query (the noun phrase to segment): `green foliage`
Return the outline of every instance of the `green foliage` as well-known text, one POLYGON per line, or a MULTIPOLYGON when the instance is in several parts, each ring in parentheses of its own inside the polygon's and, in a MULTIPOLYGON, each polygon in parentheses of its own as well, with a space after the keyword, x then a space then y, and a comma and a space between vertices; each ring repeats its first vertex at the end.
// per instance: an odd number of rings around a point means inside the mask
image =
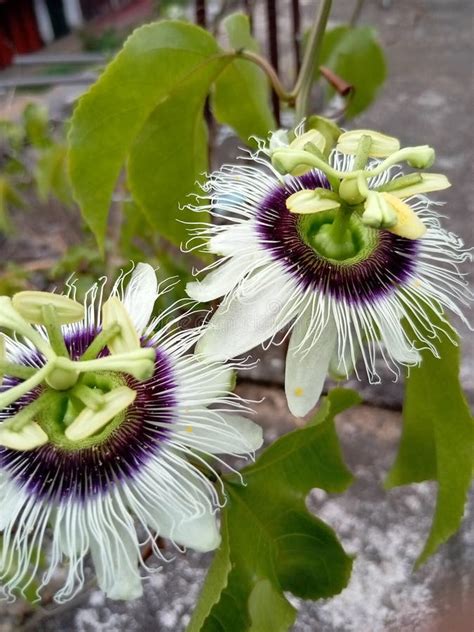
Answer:
POLYGON ((24 193, 30 194, 32 186, 35 183, 39 200, 44 202, 52 197, 67 205, 72 204, 71 188, 66 168, 67 150, 61 139, 63 128, 54 131, 50 125, 46 108, 42 105, 33 102, 26 105, 19 121, 0 120, 0 232, 8 233, 11 229, 8 212, 14 207, 25 208, 32 205, 30 195, 26 204, 24 193))
MULTIPOLYGON (((111 197, 119 175, 133 148, 130 169, 134 176, 131 183, 146 205, 150 199, 143 183, 148 179, 150 187, 156 180, 159 168, 164 168, 164 163, 159 161, 162 150, 159 144, 155 147, 154 159, 144 166, 146 172, 137 177, 133 162, 144 157, 136 142, 148 123, 155 134, 162 134, 169 153, 172 137, 157 123, 155 111, 163 112, 174 125, 175 130, 181 124, 190 128, 178 108, 173 122, 173 97, 177 98, 181 107, 189 83, 201 94, 207 89, 209 78, 209 64, 213 65, 219 51, 214 37, 194 25, 178 22, 165 21, 141 27, 127 40, 122 50, 92 87, 81 99, 72 119, 70 138, 70 169, 76 198, 80 205, 83 215, 103 249, 111 197)), ((182 179, 176 178, 167 184, 177 202, 184 202, 189 192, 189 182, 197 178, 202 167, 202 145, 197 149, 192 145, 185 145, 182 136, 175 148, 171 169, 182 174, 182 179), (190 166, 189 155, 197 153, 199 159, 192 162, 200 170, 184 172, 190 166)), ((162 190, 164 198, 153 208, 146 207, 146 213, 154 228, 162 232, 175 243, 179 243, 184 234, 184 226, 176 221, 177 206, 170 207, 170 197, 162 190)), ((194 136, 202 143, 202 121, 195 125, 194 136)), ((180 219, 190 218, 183 212, 180 219)), ((192 108, 198 108, 195 99, 192 108)))
POLYGON ((225 483, 227 503, 223 511, 223 542, 211 569, 210 580, 206 582, 196 612, 187 632, 239 631, 273 630, 277 632, 288 630, 295 617, 295 611, 284 596, 283 590, 306 599, 319 599, 337 594, 347 585, 353 560, 345 553, 332 530, 308 511, 305 504, 306 496, 312 488, 319 487, 329 492, 342 492, 350 485, 352 478, 343 461, 334 424, 334 416, 361 400, 354 391, 336 388, 327 397, 311 424, 286 435, 270 446, 255 463, 242 471, 245 485, 236 477, 230 477, 225 483))
POLYGON ((179 208, 190 193, 197 192, 196 181, 208 167, 207 130, 203 115, 204 103, 212 82, 230 61, 222 57, 208 60, 198 69, 173 88, 172 94, 158 105, 148 119, 134 141, 129 156, 128 183, 134 198, 143 210, 150 224, 171 241, 178 245, 187 237, 187 228, 177 220, 205 221, 209 219, 205 213, 190 213, 179 208))
MULTIPOLYGON (((249 137, 253 135, 263 138, 267 138, 269 131, 275 129, 275 121, 270 106, 270 92, 268 82, 263 71, 253 63, 246 60, 234 60, 221 74, 215 84, 212 101, 213 111, 218 121, 231 126, 245 143, 249 143, 249 137)), ((224 20, 223 25, 227 33, 231 47, 237 50, 244 49, 254 52, 259 52, 258 44, 251 35, 248 16, 236 12, 224 20)))
POLYGON ((73 203, 71 188, 67 166, 67 149, 65 145, 59 144, 55 144, 43 151, 38 157, 34 171, 34 177, 36 182, 39 199, 44 203, 52 196, 61 201, 64 205, 69 206, 73 203))
MULTIPOLYGON (((437 344, 440 356, 438 360, 428 349, 422 353, 423 359, 421 366, 411 369, 407 379, 403 412, 404 425, 398 455, 386 481, 386 487, 392 487, 427 480, 436 480, 438 484, 437 504, 430 533, 424 548, 417 561, 418 566, 435 552, 439 546, 459 529, 472 476, 474 445, 474 424, 459 381, 460 347, 444 336, 437 344)), ((450 336, 456 336, 451 330, 450 336)))
POLYGON ((45 106, 39 104, 32 101, 31 103, 27 104, 22 114, 22 119, 24 126, 26 137, 33 147, 41 148, 50 147, 52 144, 52 139, 49 127, 48 112, 45 106))
MULTIPOLYGON (((347 118, 351 118, 368 108, 374 100, 379 89, 386 78, 386 65, 383 51, 376 39, 374 30, 366 26, 361 27, 339 26, 326 31, 321 48, 320 65, 326 66, 354 87, 355 91, 351 98, 346 111, 347 118)), ((329 86, 327 95, 331 96, 335 92, 329 86)))

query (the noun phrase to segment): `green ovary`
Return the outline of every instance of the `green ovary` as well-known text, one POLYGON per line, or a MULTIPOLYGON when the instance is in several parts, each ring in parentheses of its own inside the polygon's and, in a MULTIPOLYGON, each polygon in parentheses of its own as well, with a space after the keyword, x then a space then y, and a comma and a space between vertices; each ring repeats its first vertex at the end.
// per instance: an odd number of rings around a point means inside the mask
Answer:
POLYGON ((353 265, 368 258, 379 243, 379 231, 364 225, 356 213, 348 213, 343 210, 331 210, 309 215, 301 215, 298 219, 298 231, 303 241, 319 256, 326 260, 336 262, 340 265, 353 265))
MULTIPOLYGON (((53 394, 48 406, 40 411, 34 419, 48 435, 50 444, 54 445, 63 450, 70 451, 76 451, 100 445, 121 425, 125 418, 127 410, 123 411, 117 415, 101 430, 95 434, 85 439, 72 441, 65 436, 65 431, 68 426, 84 408, 84 404, 74 396, 74 388, 67 391, 57 391, 46 387, 47 392, 53 394)), ((98 393, 106 393, 117 387, 126 385, 125 377, 119 373, 111 372, 84 373, 80 379, 80 383, 84 384, 91 388, 96 389, 98 393)))

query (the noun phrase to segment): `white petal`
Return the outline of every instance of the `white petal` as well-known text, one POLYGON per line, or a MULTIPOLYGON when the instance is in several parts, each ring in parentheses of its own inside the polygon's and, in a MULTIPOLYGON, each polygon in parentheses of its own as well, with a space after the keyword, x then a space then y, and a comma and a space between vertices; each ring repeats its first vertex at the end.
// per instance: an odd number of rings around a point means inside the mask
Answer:
POLYGON ((187 284, 186 289, 187 294, 193 299, 202 302, 211 301, 226 294, 235 287, 240 280, 252 269, 254 258, 247 256, 245 257, 234 257, 210 272, 204 277, 202 281, 191 282, 187 284))
POLYGON ((204 362, 196 356, 189 355, 176 361, 174 365, 174 377, 177 383, 177 399, 181 408, 185 410, 191 406, 206 406, 225 396, 233 389, 235 382, 235 373, 232 368, 219 362, 204 362))
POLYGON ((419 353, 413 346, 406 336, 401 324, 398 320, 395 325, 385 319, 382 314, 377 323, 380 328, 382 340, 386 347, 390 356, 397 362, 402 364, 411 365, 417 364, 421 361, 421 357, 419 353))
POLYGON ((180 441, 194 448, 213 454, 247 454, 255 451, 260 448, 263 442, 262 428, 257 424, 243 416, 231 413, 224 413, 203 408, 193 411, 189 418, 182 421, 183 428, 177 431, 176 434, 180 441))
POLYGON ((142 490, 142 506, 147 513, 150 525, 160 536, 171 539, 177 544, 203 552, 212 550, 218 547, 220 542, 220 535, 210 499, 210 493, 200 475, 188 464, 184 464, 180 456, 175 455, 170 469, 163 468, 157 472, 145 475, 142 482, 138 483, 142 490), (154 480, 159 480, 158 496, 149 490, 150 483, 154 480), (167 492, 163 495, 162 490, 167 492))
POLYGON ((292 332, 286 360, 285 383, 285 389, 289 408, 292 414, 298 417, 304 416, 315 406, 321 394, 331 358, 335 349, 337 337, 337 331, 336 324, 331 314, 329 317, 327 323, 318 340, 314 342, 308 351, 307 344, 303 342, 309 327, 310 314, 302 314, 298 320, 292 332))
POLYGON ((154 269, 148 264, 138 263, 133 272, 129 283, 126 289, 123 302, 139 334, 143 332, 149 322, 158 293, 157 277, 154 269))
MULTIPOLYGON (((245 296, 245 302, 235 295, 224 301, 212 317, 203 335, 199 340, 196 347, 196 353, 202 354, 213 360, 224 360, 235 357, 252 349, 273 336, 291 320, 295 312, 292 305, 292 295, 295 287, 282 276, 280 284, 276 279, 262 286, 258 293, 245 296)), ((257 276, 267 273, 263 270, 257 276)))
POLYGON ((138 598, 143 594, 143 589, 138 568, 138 561, 139 547, 134 530, 132 535, 133 524, 128 529, 116 520, 113 524, 101 525, 103 529, 102 537, 99 541, 95 538, 98 534, 91 535, 91 554, 99 586, 106 594, 111 599, 129 600, 138 598))
POLYGON ((182 522, 177 524, 170 534, 171 539, 177 543, 201 552, 207 552, 216 549, 219 545, 221 540, 215 515, 207 510, 204 514, 191 520, 182 522))
POLYGON ((250 250, 248 248, 257 246, 258 242, 253 224, 250 220, 245 222, 233 225, 227 227, 210 238, 208 245, 210 252, 224 256, 240 254, 244 250, 250 250))

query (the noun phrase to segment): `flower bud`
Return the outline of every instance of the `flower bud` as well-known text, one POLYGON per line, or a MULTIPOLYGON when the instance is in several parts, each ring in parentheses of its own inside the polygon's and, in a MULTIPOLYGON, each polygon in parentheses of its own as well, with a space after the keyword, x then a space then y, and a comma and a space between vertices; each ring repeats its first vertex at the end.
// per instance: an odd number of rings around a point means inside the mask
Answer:
POLYGON ((376 157, 380 158, 389 156, 400 149, 400 143, 397 138, 385 135, 375 131, 371 130, 360 129, 342 133, 338 138, 337 149, 343 153, 348 154, 356 154, 361 140, 363 136, 368 136, 372 140, 368 154, 371 157, 376 157))
POLYGON ((32 450, 45 444, 48 442, 48 436, 36 422, 32 422, 24 426, 18 431, 11 430, 3 424, 0 427, 0 445, 7 448, 15 450, 24 451, 32 450))
POLYGON ((338 201, 329 197, 324 197, 323 189, 318 189, 314 190, 301 190, 289 196, 286 201, 286 207, 291 213, 300 214, 310 214, 339 208, 340 204, 338 201))
POLYGON ((436 156, 435 151, 433 148, 427 145, 410 148, 406 148, 407 154, 406 160, 409 165, 414 168, 418 169, 422 169, 429 168, 433 165, 436 156))
POLYGON ((391 207, 386 200, 383 194, 373 191, 369 191, 365 205, 365 209, 362 217, 362 221, 364 224, 374 228, 387 228, 396 224, 397 218, 395 211, 391 207))
POLYGON ((396 223, 392 226, 388 227, 389 231, 395 234, 408 239, 417 239, 423 236, 427 229, 425 225, 408 204, 402 201, 397 197, 389 193, 383 193, 381 194, 394 212, 396 216, 396 223))
POLYGON ((80 321, 84 318, 84 306, 72 299, 65 296, 47 292, 33 291, 23 291, 14 295, 12 299, 12 304, 14 308, 27 322, 37 324, 45 324, 43 316, 43 307, 49 305, 53 307, 55 311, 55 315, 59 324, 68 324, 80 321))
POLYGON ((95 434, 107 425, 116 416, 131 405, 135 399, 137 394, 135 391, 126 386, 121 386, 105 394, 103 406, 97 411, 85 407, 67 428, 65 434, 67 438, 73 441, 79 441, 87 438, 95 434))
POLYGON ((112 354, 117 354, 140 349, 140 338, 130 317, 125 307, 118 297, 114 296, 108 299, 104 304, 102 308, 103 328, 106 329, 117 323, 120 327, 120 332, 109 341, 108 348, 112 354))

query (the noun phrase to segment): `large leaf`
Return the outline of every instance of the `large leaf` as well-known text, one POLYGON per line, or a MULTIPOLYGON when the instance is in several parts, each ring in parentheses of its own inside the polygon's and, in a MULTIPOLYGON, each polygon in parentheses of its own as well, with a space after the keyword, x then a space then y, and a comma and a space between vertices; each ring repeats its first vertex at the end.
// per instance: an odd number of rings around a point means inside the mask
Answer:
MULTIPOLYGON (((212 100, 213 112, 219 121, 232 127, 245 143, 249 143, 249 137, 254 135, 266 139, 270 130, 275 129, 275 121, 270 106, 270 91, 268 81, 263 71, 252 62, 245 60, 234 60, 222 74, 216 82, 212 100)), ((225 19, 223 23, 228 35, 230 45, 235 49, 245 49, 258 53, 258 45, 250 32, 249 17, 243 14, 237 13, 225 19)))
POLYGON ((191 217, 181 208, 191 193, 196 192, 196 182, 206 169, 208 161, 207 130, 203 115, 203 107, 212 82, 230 62, 229 58, 222 57, 207 60, 171 92, 169 96, 158 105, 146 122, 132 145, 128 165, 129 185, 135 199, 140 205, 150 223, 173 242, 178 243, 186 238, 186 226, 178 220, 206 221, 206 214, 192 213, 191 217))
POLYGON ((306 496, 312 488, 319 487, 331 492, 343 492, 352 481, 352 476, 344 464, 333 420, 335 415, 360 401, 356 392, 335 388, 323 403, 321 410, 310 425, 287 434, 269 447, 254 464, 244 469, 242 473, 244 484, 235 476, 228 479, 225 484, 228 501, 223 511, 225 533, 223 547, 217 555, 228 557, 232 569, 229 574, 229 563, 219 563, 220 572, 217 584, 215 574, 206 582, 198 607, 201 613, 210 611, 202 625, 189 628, 188 632, 258 632, 286 632, 293 622, 296 613, 284 595, 284 590, 306 599, 316 599, 336 595, 346 586, 351 572, 352 560, 344 551, 332 529, 308 512, 305 503, 306 496), (218 602, 215 594, 222 589, 218 602), (208 589, 210 580, 215 590, 208 589))
MULTIPOLYGON (((354 87, 355 91, 352 96, 346 111, 347 117, 352 117, 366 109, 374 100, 378 90, 386 79, 386 65, 383 51, 376 39, 373 28, 365 26, 361 27, 339 26, 325 32, 321 50, 320 65, 328 67, 354 87)), ((332 94, 332 88, 328 88, 330 94, 332 94)))
MULTIPOLYGON (((163 102, 196 72, 205 67, 205 61, 219 53, 215 39, 208 33, 196 26, 182 22, 165 21, 138 28, 126 42, 123 49, 106 69, 97 81, 81 99, 74 113, 69 137, 70 149, 70 171, 75 195, 84 216, 102 249, 104 243, 111 197, 118 177, 132 145, 150 116, 159 104, 163 102)), ((166 216, 165 226, 169 226, 169 216, 178 210, 160 204, 154 213, 154 226, 159 229, 162 213, 166 216)), ((156 147, 155 159, 157 163, 160 153, 160 147, 156 147)), ((179 242, 179 236, 175 234, 175 241, 179 242)))
POLYGON ((452 343, 446 336, 437 343, 440 359, 435 358, 430 351, 423 352, 422 365, 411 369, 407 379, 403 415, 404 425, 398 455, 386 481, 386 486, 390 487, 428 480, 436 480, 438 484, 437 504, 430 533, 424 548, 417 561, 417 565, 422 563, 460 527, 472 474, 474 442, 474 424, 459 381, 460 348, 452 343))

